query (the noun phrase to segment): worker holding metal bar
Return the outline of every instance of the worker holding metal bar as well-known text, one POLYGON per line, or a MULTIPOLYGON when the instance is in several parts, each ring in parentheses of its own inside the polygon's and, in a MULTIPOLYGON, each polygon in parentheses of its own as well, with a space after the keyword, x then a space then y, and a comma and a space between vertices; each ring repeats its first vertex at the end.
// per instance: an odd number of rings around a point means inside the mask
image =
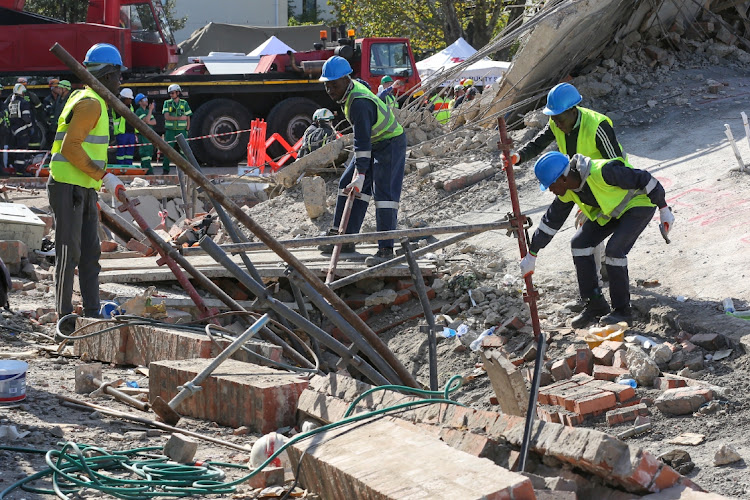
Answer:
POLYGON ((631 312, 627 255, 637 239, 652 218, 657 206, 665 235, 672 229, 675 219, 665 200, 665 192, 660 182, 647 171, 635 169, 624 159, 592 159, 576 153, 571 159, 559 152, 548 152, 535 163, 534 170, 542 191, 550 189, 557 197, 549 207, 533 235, 528 253, 519 264, 524 277, 534 272, 537 253, 549 243, 565 221, 574 205, 578 206, 588 219, 577 231, 571 241, 573 259, 577 274, 580 296, 586 302, 582 312, 571 321, 572 328, 582 328, 598 320, 604 325, 624 322, 631 326, 633 319, 631 312), (605 249, 605 262, 609 275, 612 310, 603 295, 596 276, 594 257, 594 248, 611 235, 605 249))
MULTIPOLYGON (((99 299, 100 245, 98 230, 97 191, 103 186, 116 198, 125 190, 123 183, 114 174, 106 172, 107 152, 109 141, 109 118, 106 102, 92 88, 86 87, 72 93, 60 115, 51 151, 50 174, 47 189, 56 224, 55 249, 56 260, 55 281, 56 310, 60 318, 73 312, 72 296, 74 275, 77 266, 82 299, 84 316, 99 317, 100 303, 99 299)), ((90 47, 83 64, 110 92, 117 94, 120 86, 121 71, 125 70, 119 51, 110 44, 100 43, 90 47)), ((62 333, 71 333, 74 327, 74 321, 60 326, 62 333)))
MULTIPOLYGON (((351 78, 352 68, 347 60, 339 56, 333 56, 324 63, 320 80, 324 82, 326 92, 333 100, 342 105, 345 117, 354 128, 354 146, 355 156, 342 175, 339 185, 339 190, 333 224, 329 234, 338 234, 337 228, 341 222, 348 194, 352 190, 360 194, 353 203, 345 234, 358 233, 364 220, 369 200, 373 195, 375 199, 377 231, 395 230, 405 168, 406 137, 392 110, 363 85, 351 78)), ((378 252, 365 260, 366 265, 371 267, 394 258, 394 240, 378 240, 378 252)), ((325 253, 333 252, 333 245, 322 245, 319 249, 325 253)))

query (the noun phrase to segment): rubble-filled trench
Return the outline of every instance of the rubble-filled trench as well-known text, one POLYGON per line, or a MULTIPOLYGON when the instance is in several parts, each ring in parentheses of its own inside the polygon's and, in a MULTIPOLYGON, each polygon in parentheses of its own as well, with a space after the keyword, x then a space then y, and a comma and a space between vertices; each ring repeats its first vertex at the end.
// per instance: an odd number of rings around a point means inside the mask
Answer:
MULTIPOLYGON (((667 247, 652 227, 633 250, 629 264, 636 324, 595 347, 586 331, 568 327, 578 290, 567 242, 572 233, 568 226, 542 254, 533 280, 539 291, 539 318, 549 343, 541 379, 537 420, 577 429, 593 429, 621 439, 634 464, 645 463, 640 448, 688 479, 669 483, 697 487, 714 494, 694 498, 748 497, 750 478, 744 459, 750 449, 745 433, 750 423, 750 403, 743 385, 750 369, 745 348, 748 326, 743 319, 724 315, 721 300, 731 296, 738 311, 747 308, 750 297, 744 270, 749 263, 744 225, 748 189, 745 174, 730 170, 738 163, 723 136, 723 123, 733 124, 741 153, 750 154, 741 140, 739 112, 747 109, 750 59, 737 42, 708 21, 700 21, 700 36, 674 30, 667 35, 654 30, 623 40, 571 78, 584 96, 583 105, 611 116, 619 139, 636 168, 650 169, 664 184, 678 219, 673 243, 667 247), (716 196, 680 204, 682 194, 711 191, 716 196), (636 387, 616 382, 622 379, 634 379, 636 387)), ((518 245, 502 231, 490 231, 430 256, 432 272, 426 279, 438 323, 446 335, 438 335, 438 384, 442 388, 454 374, 463 376, 463 385, 450 397, 472 409, 452 431, 482 437, 490 444, 471 452, 510 469, 518 439, 507 433, 498 438, 489 425, 472 423, 481 415, 496 414, 506 402, 493 386, 487 364, 492 358, 523 382, 519 390, 528 389, 536 350, 518 269, 518 245), (470 345, 489 327, 498 327, 475 352, 470 345), (450 335, 463 325, 467 330, 461 337, 450 335)), ((46 451, 67 440, 115 450, 164 445, 170 433, 114 418, 90 409, 61 406, 56 394, 86 399, 74 392, 75 367, 90 363, 90 354, 59 350, 54 331, 54 287, 49 259, 31 257, 34 263, 14 269, 14 289, 0 325, 2 356, 28 361, 26 401, 0 407, 1 444, 46 451), (11 426, 22 435, 12 442, 11 426)), ((410 147, 399 218, 399 228, 468 223, 500 219, 511 210, 496 130, 467 123, 450 132, 423 113, 403 112, 410 147)), ((429 386, 428 348, 416 294, 399 303, 403 290, 412 290, 408 278, 368 279, 339 292, 357 312, 372 310, 368 323, 420 384, 429 386)), ((638 486, 616 470, 597 470, 586 460, 549 449, 535 441, 526 469, 539 498, 621 499, 647 497, 657 489, 657 476, 638 486)), ((301 184, 243 209, 275 238, 313 237, 329 227, 339 179, 334 175, 322 173, 327 197, 322 215, 310 220, 301 184)), ((241 446, 250 445, 262 435, 246 426, 234 427, 184 416, 179 427, 241 446)), ((45 467, 43 455, 0 450, 0 490, 45 467)), ((522 209, 537 221, 552 198, 540 193, 529 163, 515 168, 522 209)), ((251 452, 200 441, 198 456, 202 461, 248 463, 251 452)), ((148 370, 105 364, 104 379, 123 379, 143 390, 149 387, 148 370)), ((510 133, 516 144, 523 144, 538 132, 547 117, 530 110, 523 118, 524 127, 510 133)), ((280 498, 284 492, 245 483, 226 498, 280 498)), ((102 298, 131 297, 146 289, 142 283, 102 285, 102 298)), ((160 282, 153 296, 174 298, 174 312, 188 302, 183 289, 172 282, 160 282)), ((10 200, 50 212, 43 196, 8 192, 10 200)), ((285 278, 274 278, 270 288, 281 302, 294 302, 285 278)), ((301 483, 293 496, 325 499, 325 493, 301 483)), ((96 399, 99 405, 135 413, 113 399, 96 399)), ((16 491, 5 498, 47 498, 42 494, 16 491)), ((362 231, 375 231, 372 206, 362 231)), ((461 445, 443 430, 440 438, 461 450, 461 445)), ((690 491, 651 498, 692 498, 690 491)), ((330 332, 331 324, 320 314, 312 318, 330 332)), ((319 376, 313 390, 332 391, 319 376)), ((230 242, 222 230, 213 235, 220 244, 230 242)), ((239 288, 235 280, 225 278, 224 289, 239 288)), ((229 477, 240 477, 244 470, 228 469, 229 477)), ((326 421, 307 407, 301 413, 326 421)), ((288 470, 285 484, 292 484, 295 471, 288 470)), ((84 490, 80 497, 100 495, 94 490, 84 490)), ((362 255, 375 250, 370 246, 359 249, 362 255)))

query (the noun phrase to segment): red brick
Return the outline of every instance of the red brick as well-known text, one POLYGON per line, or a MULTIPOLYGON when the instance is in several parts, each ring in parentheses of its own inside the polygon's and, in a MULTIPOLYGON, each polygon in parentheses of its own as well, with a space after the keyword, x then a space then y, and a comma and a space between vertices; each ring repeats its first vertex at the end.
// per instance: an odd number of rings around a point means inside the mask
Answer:
POLYGON ((603 392, 575 401, 575 412, 581 415, 600 413, 613 407, 616 403, 616 399, 614 394, 609 392, 603 392))
MULTIPOLYGON (((269 368, 229 359, 223 362, 218 369, 201 384, 202 389, 181 403, 176 409, 179 414, 212 421, 235 428, 245 425, 253 432, 267 433, 285 426, 294 426, 296 422, 296 411, 299 397, 309 382, 297 374, 290 374, 269 368)), ((149 397, 152 402, 158 396, 169 402, 177 393, 177 387, 192 379, 213 361, 212 359, 188 359, 190 360, 156 361, 149 364, 149 397)))
POLYGON ((705 334, 695 334, 690 340, 691 343, 710 351, 714 351, 722 348, 726 345, 726 341, 723 335, 714 333, 707 333, 705 334))
POLYGON ((593 355, 591 350, 587 345, 586 347, 578 348, 576 352, 576 360, 575 373, 585 373, 590 375, 592 373, 593 365, 593 355))
POLYGON ((646 489, 650 486, 663 463, 651 454, 640 449, 635 458, 638 465, 634 466, 629 476, 622 479, 627 487, 635 489, 639 488, 646 489))
POLYGON ((572 371, 565 359, 554 362, 551 368, 551 372, 554 380, 558 381, 567 379, 572 376, 572 371))
POLYGON ((398 291, 403 290, 414 287, 414 282, 410 280, 397 280, 395 283, 395 289, 398 291))
POLYGON ((600 389, 614 393, 618 402, 623 402, 631 400, 635 397, 635 390, 630 386, 602 380, 592 380, 588 385, 594 386, 600 389))
POLYGON ((686 340, 686 341, 681 342, 682 350, 688 353, 689 353, 697 349, 697 346, 691 342, 686 340))
POLYGON ((547 422, 560 423, 560 416, 558 411, 551 410, 541 407, 537 407, 537 415, 540 420, 547 422))
MULTIPOLYGON (((436 297, 436 293, 435 290, 430 287, 426 287, 426 292, 428 299, 432 300, 436 297)), ((418 299, 419 298, 418 293, 415 289, 410 289, 410 291, 414 298, 418 299)))
POLYGON ((265 488, 269 486, 283 485, 285 472, 283 467, 274 467, 268 466, 249 478, 247 484, 252 488, 258 489, 259 488, 265 488))
POLYGON ((28 250, 26 245, 23 241, 15 240, 0 240, 0 257, 13 275, 19 272, 22 259, 26 259, 28 256, 28 250))
POLYGON ((657 377, 654 381, 654 388, 661 390, 673 389, 687 386, 686 381, 681 379, 675 379, 663 377, 657 377))
POLYGON ((411 300, 412 296, 411 291, 402 289, 397 292, 397 296, 396 299, 393 304, 396 305, 400 305, 405 303, 410 300, 411 300))
POLYGON ((611 426, 618 424, 635 420, 638 415, 647 416, 650 414, 645 404, 639 404, 632 406, 613 410, 606 412, 606 420, 608 425, 611 426))
POLYGON ((617 379, 620 375, 624 375, 628 373, 628 370, 611 366, 599 365, 595 365, 593 369, 593 375, 595 379, 602 380, 613 381, 617 379))
POLYGON ((613 367, 624 368, 626 369, 627 367, 625 352, 624 350, 620 350, 615 352, 613 357, 612 364, 613 367))
POLYGON ((681 475, 665 463, 657 474, 649 490, 653 492, 657 492, 673 486, 679 482, 681 475))
POLYGON ((544 387, 545 391, 547 402, 542 404, 549 404, 561 406, 564 406, 564 395, 566 390, 573 388, 578 387, 578 385, 572 382, 568 382, 570 383, 560 385, 544 387))
POLYGON ((559 405, 564 407, 567 411, 575 411, 576 401, 603 392, 599 389, 594 387, 582 386, 577 386, 563 391, 558 397, 558 402, 561 398, 563 404, 558 403, 559 405))
POLYGON ((516 316, 513 317, 505 321, 502 326, 510 330, 521 330, 525 326, 525 322, 516 316))
POLYGON ((614 355, 614 351, 611 349, 603 345, 595 347, 592 351, 595 363, 602 365, 606 365, 611 366, 614 355))
POLYGON ((561 415, 562 423, 566 426, 570 427, 574 427, 583 423, 584 421, 584 416, 579 414, 566 413, 561 415))

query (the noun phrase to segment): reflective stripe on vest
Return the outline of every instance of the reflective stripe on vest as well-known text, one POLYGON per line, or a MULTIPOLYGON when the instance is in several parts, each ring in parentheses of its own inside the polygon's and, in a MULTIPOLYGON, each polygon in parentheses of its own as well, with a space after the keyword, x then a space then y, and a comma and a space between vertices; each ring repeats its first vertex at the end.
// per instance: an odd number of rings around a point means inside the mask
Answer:
POLYGON ((631 208, 639 206, 654 206, 647 195, 656 185, 656 179, 652 179, 644 189, 634 189, 628 190, 607 184, 604 180, 602 174, 602 167, 612 161, 620 161, 629 168, 633 168, 624 158, 602 159, 591 160, 591 170, 586 181, 600 206, 594 207, 583 203, 573 190, 569 190, 558 199, 566 203, 573 201, 589 219, 603 226, 613 219, 617 219, 624 213, 631 208))
MULTIPOLYGON (((612 126, 612 122, 607 116, 586 108, 576 107, 581 114, 581 118, 576 146, 576 153, 586 156, 592 159, 600 159, 605 158, 599 150, 596 143, 596 136, 599 124, 606 120, 612 126)), ((567 155, 567 144, 564 132, 555 124, 554 120, 550 119, 549 125, 555 137, 560 152, 567 155)))
POLYGON ((70 163, 61 153, 62 143, 69 126, 67 119, 76 104, 83 99, 87 98, 96 99, 101 107, 100 116, 96 124, 82 144, 82 148, 86 153, 99 168, 106 168, 107 150, 109 139, 109 121, 106 104, 103 99, 90 88, 86 88, 72 93, 59 117, 57 132, 51 151, 50 174, 55 181, 80 186, 86 188, 100 189, 102 182, 94 179, 70 163))
POLYGON ((396 119, 395 115, 389 106, 384 104, 383 101, 373 94, 363 85, 356 81, 353 81, 353 87, 346 99, 343 108, 346 119, 351 123, 350 116, 350 107, 355 98, 365 98, 376 104, 377 113, 377 119, 371 130, 371 142, 375 143, 401 135, 403 133, 403 129, 396 119))

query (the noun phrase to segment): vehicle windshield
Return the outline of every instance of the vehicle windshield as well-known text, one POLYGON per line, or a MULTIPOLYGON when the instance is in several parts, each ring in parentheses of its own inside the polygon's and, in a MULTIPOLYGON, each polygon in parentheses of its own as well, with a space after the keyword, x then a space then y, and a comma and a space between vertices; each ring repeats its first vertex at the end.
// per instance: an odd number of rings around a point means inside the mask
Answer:
POLYGON ((413 72, 411 65, 408 48, 406 42, 393 42, 389 43, 375 43, 371 45, 370 62, 370 74, 381 76, 387 75, 392 76, 411 76, 413 72))
POLYGON ((120 26, 131 29, 132 36, 132 40, 136 42, 159 44, 163 43, 159 28, 161 28, 168 44, 174 44, 173 37, 168 24, 161 4, 159 0, 154 0, 153 4, 159 20, 158 24, 150 3, 131 4, 121 6, 120 19, 120 26))

